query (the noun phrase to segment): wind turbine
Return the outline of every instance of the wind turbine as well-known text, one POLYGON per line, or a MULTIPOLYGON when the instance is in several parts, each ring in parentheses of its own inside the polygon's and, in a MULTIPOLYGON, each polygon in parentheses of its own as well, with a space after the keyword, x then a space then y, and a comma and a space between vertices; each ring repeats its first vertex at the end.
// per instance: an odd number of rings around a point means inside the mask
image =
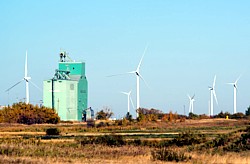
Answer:
POLYGON ((237 92, 237 87, 238 89, 237 84, 237 83, 240 78, 240 75, 237 80, 233 83, 226 83, 229 84, 233 85, 234 89, 234 112, 233 110, 234 114, 237 113, 237 107, 236 100, 237 96, 236 98, 237 94, 236 96, 237 92))
POLYGON ((191 98, 190 95, 188 95, 189 101, 190 101, 189 106, 189 113, 192 112, 193 113, 194 104, 195 98, 194 100, 195 95, 194 94, 191 98))
POLYGON ((210 97, 211 95, 210 100, 210 104, 211 102, 210 109, 210 116, 213 116, 213 98, 215 98, 217 105, 218 103, 215 91, 216 76, 215 74, 214 78, 213 85, 212 87, 209 87, 210 93, 210 97))
POLYGON ((127 101, 128 105, 128 110, 127 114, 129 117, 130 113, 130 101, 134 109, 134 105, 133 102, 131 98, 131 91, 128 92, 120 92, 123 94, 127 95, 127 97, 128 103, 127 101))
MULTIPOLYGON (((140 73, 140 69, 142 61, 147 50, 147 46, 148 47, 147 45, 144 50, 143 54, 137 67, 136 70, 128 72, 122 74, 118 74, 109 76, 107 77, 117 76, 127 74, 135 74, 136 76, 136 84, 137 90, 136 88, 137 92, 136 92, 137 94, 137 100, 136 109, 138 110, 140 107, 140 79, 142 79, 148 88, 149 88, 146 82, 140 73)), ((138 118, 139 114, 138 111, 136 111, 136 115, 138 118)))
POLYGON ((27 50, 26 52, 25 67, 25 71, 23 79, 18 82, 6 90, 6 92, 8 92, 13 88, 23 81, 25 81, 26 85, 26 104, 29 104, 29 82, 31 82, 32 86, 33 85, 40 90, 41 90, 41 89, 29 80, 32 78, 28 76, 28 63, 27 54, 27 50))
MULTIPOLYGON (((138 110, 140 107, 140 77, 144 82, 147 86, 148 86, 146 82, 140 73, 140 69, 142 61, 147 50, 147 45, 144 50, 144 52, 138 65, 136 70, 135 71, 127 72, 130 74, 135 74, 136 76, 137 93, 137 102, 136 109, 138 110)), ((138 111, 137 110, 136 115, 138 119, 139 115, 138 111)))

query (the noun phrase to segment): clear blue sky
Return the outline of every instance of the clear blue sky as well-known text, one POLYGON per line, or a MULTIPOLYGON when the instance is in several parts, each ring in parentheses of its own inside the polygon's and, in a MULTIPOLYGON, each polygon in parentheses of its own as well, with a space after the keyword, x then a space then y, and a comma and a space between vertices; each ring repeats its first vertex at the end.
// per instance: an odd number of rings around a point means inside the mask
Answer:
MULTIPOLYGON (((132 98, 136 104, 136 78, 132 75, 108 78, 105 76, 135 70, 146 45, 149 45, 141 67, 141 72, 151 89, 149 89, 141 82, 141 107, 160 109, 165 112, 174 111, 183 114, 185 105, 187 114, 189 102, 187 94, 195 94, 194 112, 199 114, 208 113, 208 102, 211 96, 207 86, 212 85, 214 75, 217 75, 216 91, 219 105, 214 107, 215 114, 221 111, 233 112, 233 87, 224 83, 235 81, 241 73, 242 76, 238 84, 238 103, 237 110, 243 113, 250 104, 250 9, 250 2, 242 0, 238 1, 224 0, 197 1, 193 0, 126 0, 122 1, 112 0, 100 0, 92 1, 81 0, 77 1, 47 0, 39 1, 23 0, 0 1, 0 27, 1 67, 0 104, 5 105, 16 101, 25 97, 25 83, 20 84, 8 94, 4 91, 24 76, 25 51, 28 50, 29 74, 34 82, 41 88, 44 80, 52 77, 57 66, 60 48, 66 50, 73 59, 86 61, 86 72, 89 83, 89 105, 95 110, 100 110, 105 106, 111 108, 118 118, 123 116, 127 109, 127 97, 118 92, 132 90, 132 98)), ((30 91, 31 102, 35 103, 42 99, 42 92, 31 86, 30 91)))

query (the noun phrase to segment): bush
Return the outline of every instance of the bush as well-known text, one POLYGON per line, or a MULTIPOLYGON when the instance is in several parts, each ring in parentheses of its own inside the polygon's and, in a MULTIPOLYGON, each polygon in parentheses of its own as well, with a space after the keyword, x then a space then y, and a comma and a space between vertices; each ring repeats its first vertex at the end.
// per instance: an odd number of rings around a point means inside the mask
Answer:
POLYGON ((103 135, 105 136, 91 137, 86 137, 88 138, 84 137, 84 138, 80 140, 81 145, 90 144, 100 144, 110 146, 121 146, 126 144, 126 143, 122 136, 118 135, 103 135))
POLYGON ((125 143, 122 136, 118 135, 105 135, 103 136, 97 137, 96 142, 97 143, 106 145, 111 146, 121 146, 125 144, 125 143))
POLYGON ((95 121, 91 119, 87 120, 87 126, 88 128, 92 128, 95 127, 95 121))
POLYGON ((28 125, 32 124, 36 124, 49 123, 56 124, 60 122, 60 118, 56 112, 52 109, 51 108, 41 107, 35 106, 31 104, 26 104, 21 102, 19 103, 13 104, 12 106, 4 108, 3 110, 0 110, 0 122, 3 123, 15 123, 28 124, 28 125))
POLYGON ((111 125, 107 122, 101 122, 97 124, 96 127, 98 128, 110 126, 111 125))
POLYGON ((250 149, 250 127, 247 127, 245 131, 246 133, 241 134, 240 138, 239 138, 233 142, 232 142, 224 147, 223 150, 225 151, 236 152, 245 151, 249 151, 250 149))
POLYGON ((177 138, 175 138, 169 142, 169 143, 173 145, 175 144, 176 146, 193 145, 202 143, 206 141, 205 135, 203 134, 197 134, 193 133, 190 131, 185 131, 181 133, 180 133, 177 138))
POLYGON ((46 135, 60 135, 60 130, 57 128, 48 128, 46 131, 46 135))
POLYGON ((190 157, 192 156, 188 156, 186 155, 182 152, 176 150, 172 150, 164 147, 162 148, 161 148, 151 152, 152 158, 153 160, 170 161, 175 161, 177 162, 182 161, 186 161, 192 158, 190 157))
POLYGON ((199 119, 199 116, 198 115, 191 112, 190 111, 188 118, 191 119, 199 119))

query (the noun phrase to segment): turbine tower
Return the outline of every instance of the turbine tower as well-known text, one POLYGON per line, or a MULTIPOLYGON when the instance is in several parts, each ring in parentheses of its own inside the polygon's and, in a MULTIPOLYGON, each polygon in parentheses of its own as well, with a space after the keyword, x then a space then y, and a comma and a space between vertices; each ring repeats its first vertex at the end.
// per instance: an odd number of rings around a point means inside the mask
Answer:
POLYGON ((127 99, 128 103, 127 101, 128 109, 127 115, 129 116, 130 114, 130 101, 134 109, 134 105, 133 102, 131 98, 131 91, 127 92, 120 92, 122 93, 126 95, 127 95, 127 99))
POLYGON ((237 95, 237 90, 238 86, 237 88, 237 83, 240 78, 239 76, 238 79, 233 83, 227 83, 233 85, 234 89, 234 109, 233 114, 237 113, 237 106, 236 102, 237 98, 236 95, 237 97, 236 93, 237 95))
POLYGON ((210 97, 211 95, 210 100, 210 104, 211 102, 210 109, 210 116, 213 116, 213 98, 215 98, 217 105, 218 103, 215 91, 216 76, 215 74, 214 78, 213 85, 212 87, 209 87, 210 93, 210 97))
POLYGON ((41 91, 41 89, 36 85, 30 81, 31 77, 28 76, 28 63, 27 54, 27 50, 26 52, 25 67, 25 71, 23 79, 18 82, 12 86, 8 89, 5 91, 8 92, 13 88, 23 81, 25 81, 26 85, 26 104, 29 104, 29 82, 41 91))
POLYGON ((194 100, 195 95, 194 94, 191 98, 188 94, 189 102, 190 100, 189 107, 189 113, 192 112, 193 113, 194 104, 195 98, 194 100))
POLYGON ((27 52, 26 50, 26 54, 25 67, 25 74, 24 78, 26 85, 26 104, 29 104, 29 80, 32 78, 28 76, 28 65, 27 56, 27 52))
MULTIPOLYGON (((136 109, 138 110, 140 107, 140 77, 144 82, 147 86, 148 86, 146 82, 140 73, 140 69, 142 61, 147 50, 147 45, 144 50, 144 52, 138 65, 136 70, 134 71, 128 72, 126 73, 134 74, 136 75, 136 79, 137 93, 137 102, 136 109)), ((137 119, 139 116, 139 114, 137 110, 136 113, 137 119)))

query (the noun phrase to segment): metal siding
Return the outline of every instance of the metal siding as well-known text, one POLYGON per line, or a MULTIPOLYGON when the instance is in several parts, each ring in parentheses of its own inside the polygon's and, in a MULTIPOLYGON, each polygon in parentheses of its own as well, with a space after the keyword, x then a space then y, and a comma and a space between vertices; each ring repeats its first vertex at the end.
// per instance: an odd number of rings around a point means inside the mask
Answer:
MULTIPOLYGON (((88 83, 85 74, 85 63, 81 62, 76 63, 72 62, 73 63, 67 62, 59 62, 59 70, 70 71, 70 75, 79 75, 82 77, 79 81, 67 80, 58 80, 54 81, 54 107, 61 119, 66 121, 69 120, 82 121, 82 113, 84 109, 87 109, 88 105, 88 83), (71 90, 70 87, 71 84, 74 85, 74 90, 71 90)), ((44 87, 43 94, 43 98, 44 106, 48 107, 52 107, 52 83, 51 79, 49 80, 45 80, 43 83, 44 87), (49 83, 47 82, 50 81, 49 83)))
POLYGON ((66 98, 67 87, 66 89, 67 85, 67 81, 63 80, 58 80, 54 82, 54 105, 55 109, 62 120, 66 120, 66 114, 65 107, 67 106, 66 102, 67 96, 66 98))
POLYGON ((59 62, 59 70, 66 71, 70 71, 70 74, 73 75, 85 75, 85 63, 83 62, 59 62))

